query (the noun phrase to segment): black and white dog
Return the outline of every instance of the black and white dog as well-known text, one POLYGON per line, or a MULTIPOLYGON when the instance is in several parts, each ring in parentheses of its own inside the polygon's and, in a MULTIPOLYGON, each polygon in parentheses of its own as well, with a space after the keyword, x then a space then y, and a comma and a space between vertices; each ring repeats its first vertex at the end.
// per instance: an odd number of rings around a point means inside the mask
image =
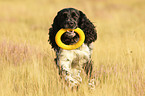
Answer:
MULTIPOLYGON (((97 38, 97 33, 95 29, 95 27, 86 16, 83 12, 73 8, 66 8, 61 10, 60 10, 57 15, 54 19, 52 26, 53 27, 49 29, 49 42, 56 53, 56 63, 59 68, 59 72, 62 77, 63 78, 64 78, 69 85, 71 87, 78 86, 82 81, 80 74, 83 68, 84 70, 88 76, 89 77, 93 76, 92 75, 92 68, 93 70, 91 57, 92 49, 93 45, 92 44, 97 38), (83 31, 85 35, 85 40, 83 44, 79 48, 72 50, 66 50, 59 47, 57 45, 55 41, 55 36, 58 31, 62 28, 68 28, 73 29, 77 28, 78 27, 83 30, 83 31)), ((77 33, 69 31, 68 31, 64 33, 61 38, 62 42, 68 45, 74 44, 75 43, 79 40, 79 36, 77 33)), ((93 81, 92 83, 90 79, 89 85, 93 86, 93 81)))

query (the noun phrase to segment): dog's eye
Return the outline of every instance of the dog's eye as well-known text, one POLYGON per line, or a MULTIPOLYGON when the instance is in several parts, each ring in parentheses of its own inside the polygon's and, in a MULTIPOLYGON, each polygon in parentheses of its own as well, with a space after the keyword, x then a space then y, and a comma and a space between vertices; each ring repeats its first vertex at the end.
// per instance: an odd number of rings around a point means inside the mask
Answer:
POLYGON ((64 13, 63 16, 65 18, 67 18, 67 13, 64 13))

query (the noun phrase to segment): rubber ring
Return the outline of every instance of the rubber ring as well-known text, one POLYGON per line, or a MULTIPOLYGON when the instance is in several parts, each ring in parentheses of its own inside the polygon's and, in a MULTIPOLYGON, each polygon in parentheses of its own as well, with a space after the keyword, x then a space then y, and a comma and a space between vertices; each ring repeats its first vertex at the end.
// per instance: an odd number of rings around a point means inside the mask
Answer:
POLYGON ((79 28, 75 28, 77 29, 60 29, 57 33, 55 37, 55 41, 57 45, 63 49, 70 50, 72 50, 78 48, 83 44, 85 39, 85 35, 83 31, 79 28), (74 32, 78 33, 79 37, 79 41, 76 43, 72 45, 67 45, 62 42, 61 39, 62 34, 64 34, 67 30, 72 31, 76 31, 74 32))

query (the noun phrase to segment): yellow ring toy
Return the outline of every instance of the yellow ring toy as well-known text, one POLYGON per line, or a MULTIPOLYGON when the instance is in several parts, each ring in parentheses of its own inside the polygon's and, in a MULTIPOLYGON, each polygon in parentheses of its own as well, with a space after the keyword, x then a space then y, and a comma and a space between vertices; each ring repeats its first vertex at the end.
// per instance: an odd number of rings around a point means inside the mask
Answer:
POLYGON ((77 29, 60 29, 57 33, 55 37, 55 41, 57 45, 63 49, 70 50, 71 50, 75 49, 79 47, 83 44, 85 39, 85 35, 83 31, 79 28, 75 28, 77 29), (76 32, 77 34, 78 32, 79 37, 79 41, 73 45, 67 45, 62 42, 61 39, 62 34, 64 34, 67 30, 72 31, 72 30, 76 32))

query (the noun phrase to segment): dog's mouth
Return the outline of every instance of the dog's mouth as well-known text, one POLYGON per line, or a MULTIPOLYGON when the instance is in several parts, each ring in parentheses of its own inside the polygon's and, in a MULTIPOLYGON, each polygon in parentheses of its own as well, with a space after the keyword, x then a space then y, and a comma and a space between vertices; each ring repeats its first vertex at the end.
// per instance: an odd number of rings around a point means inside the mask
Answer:
POLYGON ((66 30, 68 31, 64 33, 61 38, 62 42, 68 45, 71 45, 77 43, 79 39, 79 35, 73 30, 72 31, 68 30, 66 30))
POLYGON ((76 36, 76 32, 75 34, 74 30, 70 31, 68 29, 66 33, 63 34, 70 39, 76 36))

